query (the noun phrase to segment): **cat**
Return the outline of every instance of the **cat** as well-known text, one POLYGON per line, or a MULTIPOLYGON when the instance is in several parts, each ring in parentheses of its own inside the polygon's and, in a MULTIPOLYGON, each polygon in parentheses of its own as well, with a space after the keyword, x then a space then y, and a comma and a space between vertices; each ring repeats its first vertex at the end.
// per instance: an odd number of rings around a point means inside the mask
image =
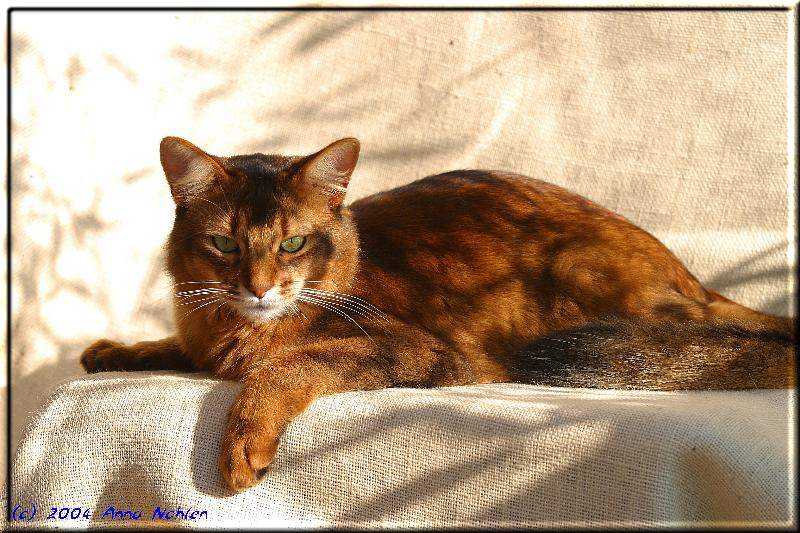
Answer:
POLYGON ((360 143, 351 137, 339 140, 309 156, 249 155, 215 157, 179 137, 165 137, 160 144, 160 159, 176 206, 174 224, 166 245, 167 267, 174 283, 175 337, 127 345, 103 339, 84 350, 80 361, 86 371, 162 369, 208 371, 221 378, 244 383, 229 412, 218 463, 223 481, 234 492, 256 484, 273 460, 282 429, 317 397, 344 391, 397 387, 427 387, 512 381, 546 385, 653 390, 778 388, 794 386, 794 320, 750 310, 703 286, 662 243, 628 220, 560 187, 512 173, 472 170, 453 171, 430 177, 344 205, 344 196, 359 156, 360 143))

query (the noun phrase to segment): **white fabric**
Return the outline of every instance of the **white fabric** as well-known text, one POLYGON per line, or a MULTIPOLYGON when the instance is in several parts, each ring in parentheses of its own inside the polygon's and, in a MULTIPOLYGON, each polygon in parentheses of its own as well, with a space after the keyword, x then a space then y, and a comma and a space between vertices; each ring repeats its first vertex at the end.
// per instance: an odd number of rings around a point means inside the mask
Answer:
MULTIPOLYGON (((12 13, 14 267, 13 272, 13 447, 54 383, 82 374, 76 361, 82 349, 100 336, 130 342, 169 335, 172 326, 160 253, 172 220, 172 201, 159 167, 157 145, 163 135, 180 135, 219 155, 250 152, 311 153, 337 138, 352 135, 362 140, 362 156, 350 185, 348 201, 437 172, 467 167, 511 170, 566 186, 628 217, 664 241, 704 283, 745 304, 771 313, 789 313, 794 280, 794 162, 787 116, 787 47, 796 12, 464 12, 12 13)), ((185 394, 165 399, 151 382, 137 379, 96 392, 111 403, 134 395, 126 429, 92 439, 93 422, 70 418, 99 382, 63 388, 30 433, 18 456, 18 480, 28 490, 57 495, 70 476, 83 476, 84 469, 111 468, 81 492, 69 489, 75 505, 106 494, 121 498, 129 478, 135 490, 124 496, 136 503, 140 484, 153 483, 140 497, 179 489, 168 480, 173 455, 196 449, 173 441, 172 418, 191 426, 203 386, 221 393, 229 387, 185 382, 185 394), (46 433, 51 420, 85 447, 66 450, 92 460, 85 463, 46 451, 58 444, 61 433, 46 433), (162 455, 147 458, 135 442, 162 443, 162 455), (166 421, 158 428, 137 414, 157 412, 166 421), (119 470, 127 456, 134 467, 119 470)), ((684 441, 664 439, 661 458, 642 470, 662 476, 639 484, 660 497, 642 498, 640 520, 695 516, 739 516, 734 504, 695 510, 693 500, 708 501, 714 487, 732 484, 742 491, 751 479, 729 465, 754 465, 780 455, 784 442, 759 429, 762 403, 746 393, 711 396, 739 432, 707 434, 701 402, 662 423, 679 434, 711 439, 726 459, 711 455, 695 469, 703 483, 687 476, 684 441)), ((492 444, 476 436, 457 440, 457 452, 414 446, 438 438, 414 427, 429 423, 430 405, 414 415, 409 406, 445 392, 389 391, 362 395, 399 409, 412 428, 388 447, 379 437, 364 438, 360 446, 390 454, 417 475, 361 494, 359 484, 346 485, 341 475, 377 483, 389 475, 383 462, 358 474, 345 465, 332 479, 365 501, 384 495, 375 508, 423 508, 433 492, 460 475, 451 469, 421 475, 424 459, 445 460, 492 444)), ((586 460, 582 446, 602 441, 607 433, 575 429, 572 445, 562 441, 564 486, 578 492, 600 520, 609 513, 634 516, 621 469, 630 458, 608 448, 586 460), (586 493, 590 479, 618 481, 601 510, 602 492, 586 493)), ((613 433, 609 447, 648 439, 664 411, 657 402, 643 415, 646 406, 614 401, 617 416, 641 413, 643 425, 619 422, 628 434, 613 433)), ((573 509, 553 503, 567 497, 544 477, 538 477, 531 512, 569 518, 573 509)), ((302 470, 286 473, 297 501, 273 487, 291 520, 299 520, 317 477, 301 484, 302 470)), ((765 495, 762 512, 744 505, 746 516, 782 517, 783 492, 759 488, 765 495)), ((308 515, 345 516, 333 491, 308 515)), ((319 424, 330 430, 357 432, 364 417, 319 424)), ((434 514, 467 501, 441 491, 434 514)), ((603 402, 570 399, 569 408, 590 411, 603 402)), ((357 410, 361 395, 329 399, 357 410)), ((297 425, 295 442, 321 437, 312 428, 306 437, 297 425)), ((238 515, 216 514, 217 520, 259 511, 242 504, 238 515)), ((566 391, 541 402, 567 401, 573 394, 566 391)), ((513 420, 533 432, 537 418, 513 420)), ((510 476, 488 485, 527 483, 510 476)), ((106 424, 109 412, 89 414, 106 424)), ((214 465, 211 450, 199 465, 214 465)), ((488 413, 506 400, 493 399, 488 413)), ((631 466, 630 479, 643 479, 631 466)), ((461 412, 451 401, 446 412, 461 412)), ((484 456, 458 456, 480 462, 484 456)))
MULTIPOLYGON (((208 510, 207 518, 186 523, 194 527, 240 526, 245 527, 315 526, 363 527, 486 526, 530 527, 537 526, 731 525, 785 526, 793 520, 788 456, 790 432, 786 414, 795 394, 785 391, 663 393, 548 388, 513 383, 423 390, 401 389, 345 393, 318 400, 287 428, 274 463, 260 486, 227 498, 215 464, 226 411, 238 390, 238 384, 182 375, 110 373, 61 385, 28 430, 14 465, 14 501, 33 501, 42 506, 88 507, 98 517, 109 507, 144 510, 140 523, 149 524, 154 507, 208 510)), ((80 526, 103 524, 90 519, 60 522, 80 526)))

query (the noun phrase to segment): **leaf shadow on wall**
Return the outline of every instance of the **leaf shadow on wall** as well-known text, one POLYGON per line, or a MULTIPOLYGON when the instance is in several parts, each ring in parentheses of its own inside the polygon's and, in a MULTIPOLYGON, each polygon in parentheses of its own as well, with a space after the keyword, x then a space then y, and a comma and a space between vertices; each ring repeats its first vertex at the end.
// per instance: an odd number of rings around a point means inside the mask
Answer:
POLYGON ((782 291, 775 291, 779 294, 759 305, 759 310, 771 314, 785 316, 789 314, 791 293, 789 289, 789 281, 795 272, 785 259, 777 266, 773 266, 776 262, 773 258, 779 254, 784 258, 787 256, 788 242, 784 240, 759 251, 753 253, 735 262, 725 261, 731 265, 709 280, 701 280, 706 287, 714 290, 725 296, 731 291, 742 289, 746 286, 751 285, 782 287, 787 287, 782 291))

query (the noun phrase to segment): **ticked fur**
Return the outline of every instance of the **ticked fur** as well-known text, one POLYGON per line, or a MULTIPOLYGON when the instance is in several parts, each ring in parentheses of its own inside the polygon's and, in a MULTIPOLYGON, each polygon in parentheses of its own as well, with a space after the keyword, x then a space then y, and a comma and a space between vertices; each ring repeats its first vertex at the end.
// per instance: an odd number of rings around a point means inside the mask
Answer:
POLYGON ((399 386, 422 387, 512 381, 564 386, 661 389, 727 389, 785 387, 794 383, 794 322, 752 311, 704 288, 655 237, 585 198, 538 180, 500 172, 461 170, 433 176, 344 205, 343 198, 359 154, 358 140, 345 138, 306 158, 268 155, 213 157, 183 139, 165 138, 161 147, 162 164, 176 205, 175 222, 167 244, 167 265, 175 284, 175 337, 127 346, 100 340, 85 351, 81 360, 87 371, 156 368, 207 370, 222 378, 243 381, 243 390, 231 409, 220 458, 222 478, 233 491, 254 485, 274 458, 278 439, 286 424, 318 396, 344 391, 399 386), (215 249, 214 236, 224 236, 237 242, 236 253, 215 249), (295 252, 286 252, 280 243, 301 235, 305 244, 295 252))

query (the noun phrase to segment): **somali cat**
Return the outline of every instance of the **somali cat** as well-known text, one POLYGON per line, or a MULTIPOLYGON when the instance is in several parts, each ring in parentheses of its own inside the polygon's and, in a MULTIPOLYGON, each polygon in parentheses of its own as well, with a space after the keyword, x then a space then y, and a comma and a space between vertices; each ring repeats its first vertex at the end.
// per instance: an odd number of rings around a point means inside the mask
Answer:
POLYGON ((219 461, 222 478, 236 492, 256 483, 273 460, 282 429, 317 397, 339 392, 390 387, 426 387, 510 381, 559 386, 635 389, 729 389, 789 387, 794 383, 794 321, 753 311, 703 287, 658 240, 620 216, 559 187, 510 173, 468 170, 439 174, 344 205, 343 198, 360 151, 357 139, 341 139, 307 158, 257 154, 228 157, 212 156, 184 140, 170 136, 161 142, 161 160, 176 206, 174 226, 167 242, 167 267, 174 281, 175 337, 130 345, 100 339, 84 352, 80 361, 87 371, 161 369, 209 371, 220 378, 242 381, 243 388, 230 410, 219 461))

